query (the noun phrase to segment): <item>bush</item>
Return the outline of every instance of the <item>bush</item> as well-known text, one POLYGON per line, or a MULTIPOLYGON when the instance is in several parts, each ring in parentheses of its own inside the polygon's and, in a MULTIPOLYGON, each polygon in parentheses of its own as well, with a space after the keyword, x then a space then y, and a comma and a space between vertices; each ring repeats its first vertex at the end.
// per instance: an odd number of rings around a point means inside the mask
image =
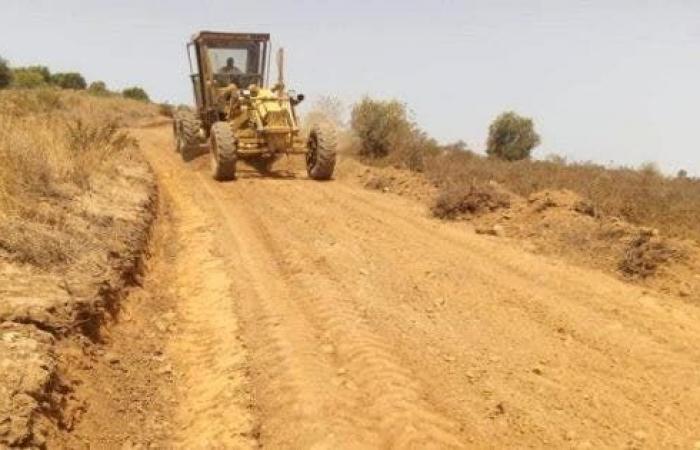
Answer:
POLYGON ((89 187, 90 178, 94 171, 102 166, 105 161, 112 161, 116 155, 130 149, 138 149, 138 141, 119 129, 117 121, 102 123, 88 123, 80 119, 66 125, 65 145, 71 160, 75 162, 70 181, 83 188, 89 187))
POLYGON ((84 78, 80 73, 74 72, 68 72, 66 73, 58 73, 51 76, 51 83, 64 89, 84 90, 88 86, 84 78))
POLYGON ((119 125, 128 125, 130 120, 136 120, 142 117, 155 117, 155 108, 147 104, 138 104, 118 98, 95 98, 79 92, 48 89, 11 89, 0 91, 0 187, 0 220, 5 213, 32 214, 36 211, 36 201, 46 196, 63 195, 73 187, 84 189, 90 187, 92 176, 108 174, 124 153, 133 150, 138 143, 122 131, 119 125))
POLYGON ((660 266, 671 259, 680 257, 680 253, 672 248, 662 240, 651 235, 647 234, 641 234, 629 244, 624 256, 619 265, 619 270, 625 275, 631 278, 646 278, 655 274, 660 266))
POLYGON ((20 70, 27 71, 39 74, 43 80, 47 84, 51 82, 51 73, 49 69, 45 66, 36 65, 17 69, 20 70))
POLYGON ((510 161, 525 159, 529 159, 532 149, 540 144, 540 136, 535 132, 533 122, 531 119, 519 116, 514 112, 511 111, 500 114, 489 127, 489 133, 487 145, 487 155, 510 161))
POLYGON ((91 83, 87 89, 90 94, 98 96, 106 96, 110 94, 105 82, 101 81, 95 81, 91 83))
POLYGON ((21 67, 13 69, 13 86, 21 88, 35 88, 44 86, 51 83, 51 74, 48 68, 44 66, 29 66, 27 67, 21 67))
POLYGON ((173 105, 166 102, 167 103, 162 103, 158 105, 158 110, 159 114, 166 117, 173 118, 174 116, 175 111, 175 107, 173 105))
POLYGON ((13 74, 11 70, 7 61, 0 56, 0 89, 8 87, 12 82, 13 78, 13 74))
POLYGON ((37 71, 25 69, 15 69, 13 75, 13 87, 30 89, 42 87, 48 85, 42 73, 37 71))
POLYGON ((139 87, 131 87, 123 90, 122 93, 123 97, 139 101, 150 102, 150 99, 148 95, 145 90, 139 87))
POLYGON ((357 135, 360 141, 359 155, 368 157, 379 158, 387 156, 394 150, 410 141, 414 134, 415 125, 410 120, 405 105, 397 100, 374 100, 366 97, 353 106, 351 117, 351 128, 357 135))
POLYGON ((461 186, 455 185, 444 187, 437 196, 431 208, 432 214, 436 217, 444 219, 453 219, 465 214, 475 214, 497 210, 497 209, 510 206, 510 201, 509 197, 492 186, 487 184, 478 184, 472 183, 467 186, 461 186))

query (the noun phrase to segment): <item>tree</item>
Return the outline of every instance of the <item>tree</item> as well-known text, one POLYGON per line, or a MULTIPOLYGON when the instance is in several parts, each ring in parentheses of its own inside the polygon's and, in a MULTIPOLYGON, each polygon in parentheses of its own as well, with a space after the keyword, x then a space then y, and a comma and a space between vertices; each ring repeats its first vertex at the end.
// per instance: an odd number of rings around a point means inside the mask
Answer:
POLYGON ((139 101, 150 102, 150 99, 148 95, 145 90, 139 87, 132 87, 122 90, 122 96, 126 98, 137 100, 139 101))
POLYGON ((8 87, 12 82, 13 78, 13 74, 11 69, 7 61, 0 56, 0 89, 8 87))
POLYGON ((405 105, 397 100, 374 100, 366 97, 354 105, 351 114, 351 127, 360 140, 361 146, 358 154, 377 158, 385 157, 411 140, 415 135, 415 127, 408 115, 405 105))
POLYGON ((25 68, 20 68, 13 71, 13 86, 20 88, 36 88, 44 86, 47 84, 42 73, 38 71, 25 68))
POLYGON ((683 169, 680 169, 677 173, 677 178, 686 179, 688 178, 688 174, 687 170, 683 169))
POLYGON ((88 89, 87 89, 90 94, 101 96, 107 95, 109 94, 109 90, 108 90, 105 82, 101 81, 94 81, 89 85, 88 89))
POLYGON ((47 83, 47 84, 51 82, 51 75, 50 70, 45 66, 36 65, 32 66, 22 67, 15 69, 15 72, 19 71, 28 72, 34 73, 39 75, 43 81, 43 83, 47 83))
POLYGON ((489 133, 486 152, 490 156, 510 161, 525 159, 529 158, 532 150, 535 147, 540 144, 540 137, 535 131, 533 121, 529 118, 520 116, 514 112, 508 111, 498 116, 492 123, 489 128, 489 133))
POLYGON ((56 73, 51 76, 51 83, 60 87, 63 89, 67 89, 82 90, 86 89, 87 84, 84 78, 80 73, 74 72, 67 72, 65 73, 56 73))

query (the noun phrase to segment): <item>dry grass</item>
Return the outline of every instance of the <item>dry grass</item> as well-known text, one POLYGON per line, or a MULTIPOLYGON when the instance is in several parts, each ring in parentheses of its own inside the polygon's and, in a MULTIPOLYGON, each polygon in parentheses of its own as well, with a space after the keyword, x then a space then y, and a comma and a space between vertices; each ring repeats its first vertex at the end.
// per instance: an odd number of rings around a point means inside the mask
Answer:
POLYGON ((64 217, 59 212, 67 207, 67 201, 91 190, 93 181, 113 172, 116 165, 137 148, 137 142, 119 127, 137 120, 155 116, 157 109, 138 102, 114 98, 100 98, 81 93, 43 89, 0 91, 0 208, 0 251, 11 255, 12 259, 37 264, 40 260, 47 264, 65 259, 61 246, 66 244, 61 238, 64 217))
POLYGON ((492 186, 487 184, 472 184, 468 186, 455 185, 444 188, 439 194, 431 207, 431 211, 434 216, 445 219, 454 219, 466 214, 477 214, 483 212, 490 212, 502 208, 511 206, 509 197, 492 186))
POLYGON ((588 200, 587 209, 598 214, 619 217, 634 224, 657 228, 665 235, 700 240, 700 184, 700 180, 666 177, 652 170, 612 169, 589 163, 568 164, 546 161, 527 161, 507 162, 458 151, 446 151, 426 162, 426 175, 433 181, 441 185, 451 183, 468 187, 471 183, 495 181, 510 191, 526 197, 541 190, 572 190, 588 200))
POLYGON ((655 275, 660 266, 672 259, 678 259, 684 257, 679 251, 673 248, 666 242, 648 233, 640 235, 630 242, 622 259, 619 264, 619 270, 628 277, 633 278, 645 278, 655 275))
MULTIPOLYGON (((423 173, 430 182, 442 190, 441 198, 436 201, 442 205, 447 199, 459 209, 463 199, 471 196, 476 186, 483 186, 495 182, 509 191, 524 197, 542 190, 570 190, 585 198, 587 214, 619 217, 633 224, 657 228, 665 235, 700 240, 700 179, 663 176, 650 165, 639 169, 621 168, 613 169, 590 163, 567 164, 562 158, 546 161, 526 160, 510 162, 478 155, 467 150, 463 144, 441 146, 420 130, 405 112, 393 111, 403 105, 396 102, 381 102, 365 99, 354 107, 353 115, 363 119, 352 124, 357 137, 349 152, 353 152, 366 162, 377 165, 391 165, 423 173), (391 122, 381 118, 388 105, 392 106, 391 122), (393 138, 380 140, 375 134, 380 133, 393 138)), ((442 214, 443 205, 437 211, 442 214)))

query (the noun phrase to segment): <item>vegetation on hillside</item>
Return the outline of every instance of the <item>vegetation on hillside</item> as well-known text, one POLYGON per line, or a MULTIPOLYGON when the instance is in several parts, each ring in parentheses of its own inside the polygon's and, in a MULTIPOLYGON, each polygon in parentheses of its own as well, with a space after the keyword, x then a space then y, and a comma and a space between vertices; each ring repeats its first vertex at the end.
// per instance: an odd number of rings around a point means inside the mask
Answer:
POLYGON ((536 132, 534 128, 534 124, 531 119, 523 117, 512 111, 508 111, 498 116, 489 127, 489 132, 486 153, 490 156, 510 161, 520 160, 529 158, 533 149, 540 143, 540 137, 536 132))
POLYGON ((74 72, 68 72, 64 73, 57 73, 51 75, 51 84, 59 87, 63 89, 83 90, 87 88, 87 84, 84 78, 80 73, 74 72))
POLYGON ((11 69, 7 61, 0 56, 0 89, 6 88, 12 83, 13 79, 13 74, 11 69))
POLYGON ((105 82, 101 81, 94 81, 89 84, 80 72, 64 72, 52 73, 48 67, 40 65, 21 67, 11 67, 8 62, 0 56, 0 89, 14 88, 19 89, 34 89, 51 87, 59 89, 76 90, 87 90, 91 94, 98 96, 116 96, 120 95, 126 98, 147 102, 151 102, 149 96, 143 88, 136 86, 124 89, 120 94, 109 90, 105 82))
POLYGON ((676 177, 665 176, 652 164, 643 165, 639 168, 610 168, 588 162, 569 163, 562 157, 551 157, 546 160, 533 160, 526 157, 539 140, 531 121, 510 113, 500 116, 491 126, 490 141, 492 157, 483 156, 470 151, 463 142, 440 146, 422 131, 410 117, 405 105, 397 101, 376 100, 365 98, 353 106, 351 128, 356 137, 351 150, 371 164, 388 164, 421 172, 442 191, 433 209, 448 217, 452 214, 449 201, 456 210, 475 208, 473 203, 477 198, 482 204, 499 205, 501 200, 491 187, 494 182, 511 192, 526 197, 535 192, 547 189, 569 189, 588 199, 600 213, 621 218, 638 225, 653 227, 670 236, 700 238, 700 180, 688 177, 685 172, 676 177), (523 145, 515 149, 510 143, 521 140, 523 145), (514 139, 513 129, 523 138, 514 139), (485 202, 484 197, 491 195, 491 199, 485 202))
POLYGON ((145 90, 139 87, 131 87, 123 90, 121 95, 126 98, 135 100, 139 101, 148 102, 151 100, 145 90))
POLYGON ((48 88, 27 90, 15 89, 0 92, 0 159, 3 163, 0 167, 0 215, 15 214, 31 214, 32 206, 43 198, 50 198, 61 193, 67 188, 89 189, 92 176, 103 172, 124 152, 135 147, 136 143, 118 128, 132 120, 156 116, 157 109, 134 101, 117 98, 99 98, 75 92, 64 92, 48 88))

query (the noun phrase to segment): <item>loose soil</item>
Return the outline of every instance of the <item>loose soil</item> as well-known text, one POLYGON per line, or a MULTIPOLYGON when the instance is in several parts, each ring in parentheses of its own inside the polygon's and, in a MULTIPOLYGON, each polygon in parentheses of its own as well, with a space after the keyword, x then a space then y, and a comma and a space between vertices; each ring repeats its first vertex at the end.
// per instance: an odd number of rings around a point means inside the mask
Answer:
POLYGON ((142 448, 531 448, 692 448, 700 439, 700 391, 699 306, 620 278, 617 274, 574 263, 562 255, 535 253, 517 239, 476 234, 462 222, 445 222, 430 218, 424 201, 363 188, 361 177, 342 175, 327 184, 307 180, 300 170, 280 170, 268 178, 242 166, 236 182, 218 183, 210 178, 205 158, 185 165, 174 151, 168 126, 136 131, 159 184, 159 214, 142 280, 122 301, 117 323, 103 328, 104 342, 59 346, 58 359, 76 405, 72 425, 49 437, 49 447, 142 448))

